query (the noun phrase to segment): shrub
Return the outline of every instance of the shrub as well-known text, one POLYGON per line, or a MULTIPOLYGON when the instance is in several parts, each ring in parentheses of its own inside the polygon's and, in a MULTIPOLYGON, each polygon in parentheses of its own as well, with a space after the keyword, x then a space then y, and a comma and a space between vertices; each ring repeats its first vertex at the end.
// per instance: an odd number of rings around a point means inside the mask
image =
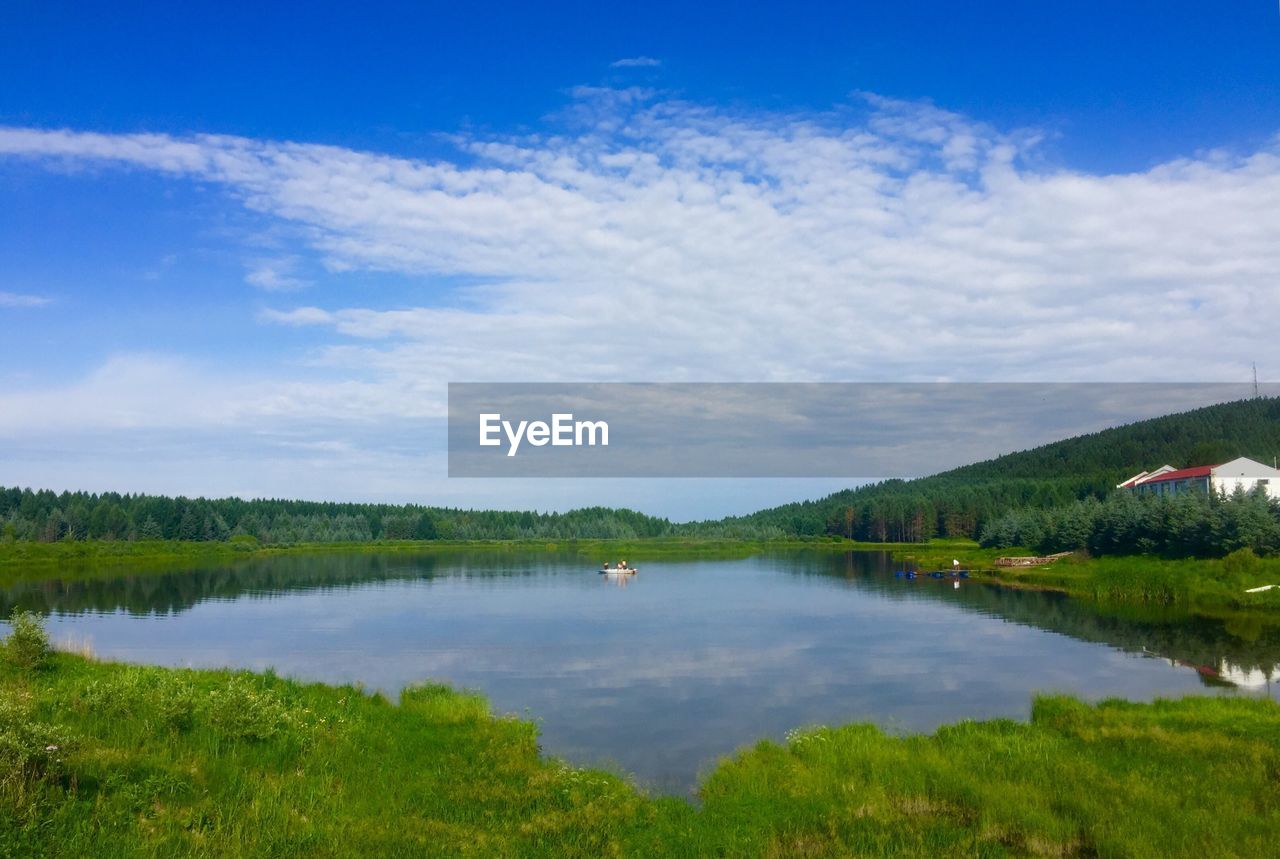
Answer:
POLYGON ((2 645, 3 656, 5 660, 26 670, 36 670, 46 666, 53 652, 41 618, 32 612, 15 611, 10 620, 11 632, 2 645))
POLYGON ((228 542, 231 547, 238 551, 253 551, 259 549, 261 544, 258 538, 249 534, 235 534, 229 538, 228 542))
POLYGON ((209 721, 216 729, 230 738, 259 741, 269 739, 293 726, 284 702, 270 690, 257 688, 251 683, 239 678, 233 678, 225 686, 209 693, 206 704, 209 721))
POLYGON ((54 726, 33 720, 29 713, 12 700, 0 699, 0 796, 22 796, 30 784, 37 780, 55 774, 71 744, 70 740, 54 726))
POLYGON ((150 730, 168 730, 185 731, 192 727, 198 696, 192 683, 181 674, 140 667, 124 668, 118 675, 90 682, 79 693, 77 702, 83 710, 97 712, 114 718, 143 720, 150 730))
POLYGON ((1256 553, 1250 547, 1244 547, 1229 553, 1223 560, 1223 568, 1226 572, 1235 574, 1252 572, 1257 568, 1260 560, 1256 553))

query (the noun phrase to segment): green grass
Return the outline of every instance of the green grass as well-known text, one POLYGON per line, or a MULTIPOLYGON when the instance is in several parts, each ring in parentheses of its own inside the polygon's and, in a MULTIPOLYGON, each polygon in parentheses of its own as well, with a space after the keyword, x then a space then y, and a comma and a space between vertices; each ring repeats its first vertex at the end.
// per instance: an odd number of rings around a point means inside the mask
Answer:
POLYGON ((832 550, 901 548, 903 544, 862 544, 835 538, 819 538, 764 541, 681 538, 653 538, 641 540, 387 541, 352 543, 308 543, 284 545, 261 545, 255 540, 219 542, 189 541, 60 541, 52 544, 17 541, 0 542, 0 586, 55 577, 65 581, 114 577, 125 567, 129 574, 162 573, 222 566, 256 558, 326 553, 359 554, 403 553, 408 554, 441 554, 466 551, 515 552, 543 551, 573 554, 591 566, 625 558, 636 563, 645 560, 740 559, 768 551, 798 548, 832 550))
POLYGON ((952 538, 948 539, 936 539, 920 544, 885 544, 886 549, 893 552, 893 557, 897 560, 914 562, 920 570, 951 570, 953 560, 959 560, 961 568, 970 570, 990 568, 997 557, 1016 554, 1035 554, 1028 551, 1014 550, 998 550, 982 548, 974 540, 952 538))
POLYGON ((1135 604, 1182 607, 1207 614, 1226 612, 1280 612, 1280 588, 1252 594, 1245 591, 1261 585, 1280 584, 1280 558, 1261 558, 1244 565, 1233 565, 1229 559, 1167 559, 1145 556, 1125 556, 1090 558, 1071 556, 1040 567, 1022 569, 1002 568, 989 575, 1004 584, 1051 589, 1103 604, 1135 604))
POLYGON ((355 689, 298 684, 268 675, 229 672, 181 671, 98 663, 60 654, 49 669, 28 677, 4 674, 0 734, 5 740, 34 726, 33 757, 50 745, 58 747, 25 777, 15 774, 7 756, 0 800, 0 855, 120 856, 129 855, 500 855, 511 850, 537 855, 599 855, 619 834, 639 824, 648 804, 616 776, 575 771, 538 757, 535 726, 512 718, 493 719, 484 700, 431 685, 405 690, 398 706, 355 689))
POLYGON ((141 559, 183 559, 234 556, 257 553, 263 549, 256 540, 242 540, 222 542, 206 542, 157 540, 151 541, 65 540, 52 543, 6 540, 0 543, 0 567, 75 564, 81 562, 109 563, 115 561, 131 563, 141 559))
POLYGON ((865 724, 794 731, 785 744, 763 742, 723 762, 703 784, 700 809, 678 799, 648 797, 615 775, 568 765, 539 755, 535 725, 492 713, 482 698, 431 684, 405 690, 398 705, 355 688, 296 683, 267 673, 177 670, 103 663, 59 652, 40 669, 0 663, 0 855, 11 856, 733 856, 1261 856, 1280 843, 1280 706, 1251 698, 1190 698, 1146 705, 1112 701, 1093 707, 1062 696, 1037 699, 1029 725, 1005 720, 959 723, 929 735, 893 737, 865 724))
POLYGON ((614 554, 627 551, 647 557, 699 557, 705 555, 743 557, 768 549, 793 547, 870 548, 896 548, 909 544, 869 544, 828 537, 747 540, 673 537, 624 540, 477 540, 473 541, 415 540, 335 543, 262 544, 251 538, 223 541, 189 541, 167 540, 145 541, 66 540, 50 543, 23 541, 0 541, 0 567, 66 566, 81 563, 106 564, 154 560, 162 562, 340 551, 355 552, 381 552, 394 551, 421 552, 466 549, 575 551, 590 556, 601 554, 611 559, 614 554))
POLYGON ((974 577, 1016 587, 1058 591, 1105 606, 1169 606, 1209 615, 1280 612, 1280 587, 1253 595, 1245 592, 1252 587, 1280 583, 1280 557, 1259 558, 1246 551, 1218 559, 1170 559, 1146 555, 1098 557, 1072 555, 1035 568, 994 567, 995 559, 1002 556, 1035 555, 1033 551, 1019 548, 985 549, 970 541, 934 541, 918 546, 894 547, 895 560, 911 561, 924 570, 950 570, 954 558, 963 569, 982 571, 974 577))

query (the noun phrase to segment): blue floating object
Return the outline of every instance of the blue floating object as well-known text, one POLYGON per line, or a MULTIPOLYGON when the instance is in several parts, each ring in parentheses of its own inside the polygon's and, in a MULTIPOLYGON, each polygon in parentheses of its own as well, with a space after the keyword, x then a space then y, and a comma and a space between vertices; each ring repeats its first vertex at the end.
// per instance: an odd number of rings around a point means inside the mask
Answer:
POLYGON ((913 579, 917 577, 917 573, 913 572, 909 572, 906 574, 908 579, 913 579))
POLYGON ((941 572, 933 572, 929 575, 936 579, 940 579, 944 577, 944 574, 941 572))
POLYGON ((968 578, 969 574, 967 570, 963 570, 958 573, 959 577, 964 578, 968 578))
POLYGON ((901 578, 906 574, 902 571, 897 571, 893 573, 896 578, 901 578))

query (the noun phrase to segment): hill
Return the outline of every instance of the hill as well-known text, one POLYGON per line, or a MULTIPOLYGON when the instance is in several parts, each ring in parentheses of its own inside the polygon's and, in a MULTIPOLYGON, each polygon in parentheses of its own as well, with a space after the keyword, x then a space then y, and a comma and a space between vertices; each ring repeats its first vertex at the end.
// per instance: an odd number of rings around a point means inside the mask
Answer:
POLYGON ((836 493, 818 500, 792 503, 743 516, 685 526, 694 534, 764 538, 776 535, 837 535, 861 540, 913 542, 936 537, 977 537, 985 523, 1012 509, 1059 507, 1086 498, 1106 498, 1118 483, 1135 473, 1167 463, 1179 467, 1224 462, 1241 455, 1269 463, 1280 453, 1280 398, 1259 398, 1221 404, 1124 425, 1013 453, 915 480, 890 480, 836 493))

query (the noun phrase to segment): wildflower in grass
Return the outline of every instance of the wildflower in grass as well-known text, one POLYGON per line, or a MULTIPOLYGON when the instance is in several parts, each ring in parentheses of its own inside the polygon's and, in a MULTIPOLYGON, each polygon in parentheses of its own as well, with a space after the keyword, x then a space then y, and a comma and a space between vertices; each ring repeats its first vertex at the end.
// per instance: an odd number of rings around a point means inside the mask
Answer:
POLYGON ((794 750, 799 750, 813 743, 827 742, 826 728, 822 726, 812 726, 805 728, 794 728, 786 732, 785 736, 788 746, 794 750))

